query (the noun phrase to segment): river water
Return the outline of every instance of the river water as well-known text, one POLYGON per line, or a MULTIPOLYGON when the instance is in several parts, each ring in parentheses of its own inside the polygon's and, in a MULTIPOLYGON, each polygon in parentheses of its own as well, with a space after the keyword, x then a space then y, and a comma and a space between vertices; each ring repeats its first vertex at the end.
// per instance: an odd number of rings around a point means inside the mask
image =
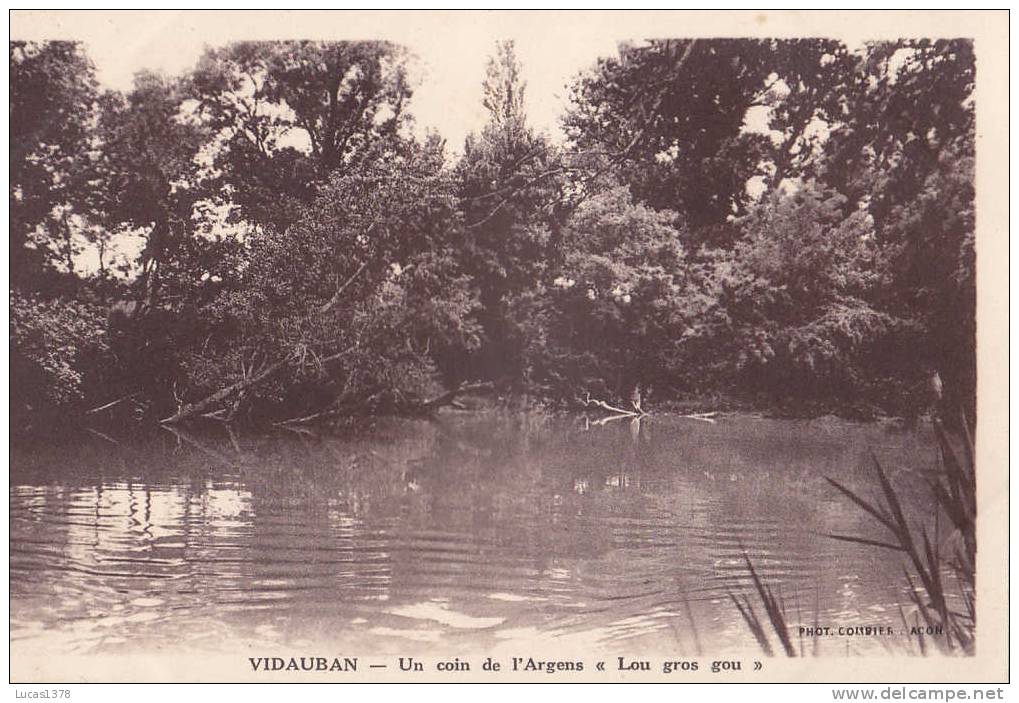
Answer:
MULTIPOLYGON (((307 649, 357 655, 435 651, 486 652, 541 645, 566 651, 711 655, 757 647, 728 594, 748 594, 764 618, 742 558, 744 548, 767 583, 785 601, 789 625, 901 625, 899 606, 908 603, 898 554, 832 539, 830 533, 882 537, 868 518, 825 483, 826 475, 874 495, 873 450, 898 483, 914 484, 936 462, 932 436, 831 419, 796 421, 725 415, 712 424, 670 415, 598 424, 579 416, 451 412, 434 421, 379 420, 371 427, 327 437, 285 432, 269 435, 165 431, 131 439, 110 434, 41 445, 16 445, 10 454, 11 649, 23 655, 98 654, 177 651, 219 653, 240 645, 263 654, 307 649)), ((884 646, 872 637, 820 641, 821 654, 872 653, 884 646)), ((919 492, 911 500, 920 513, 931 508, 919 492)))

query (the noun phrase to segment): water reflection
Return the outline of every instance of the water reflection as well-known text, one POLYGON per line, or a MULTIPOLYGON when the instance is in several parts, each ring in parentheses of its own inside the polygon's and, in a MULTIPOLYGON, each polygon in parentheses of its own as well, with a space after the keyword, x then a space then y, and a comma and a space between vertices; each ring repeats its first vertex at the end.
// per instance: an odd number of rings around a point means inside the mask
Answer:
MULTIPOLYGON (((665 416, 595 425, 584 418, 483 414, 447 416, 438 421, 381 421, 369 431, 343 436, 162 433, 115 444, 102 437, 61 446, 14 448, 11 463, 11 637, 14 648, 87 653, 158 647, 222 651, 232 643, 294 647, 319 644, 361 652, 407 652, 407 645, 437 644, 484 649, 526 642, 693 653, 729 651, 754 645, 726 594, 750 589, 741 559, 744 548, 790 606, 792 623, 823 621, 871 624, 898 623, 902 572, 886 553, 825 538, 825 534, 873 532, 857 510, 836 500, 822 478, 836 475, 848 484, 868 485, 867 452, 873 448, 891 469, 922 471, 934 463, 929 437, 837 422, 794 422, 730 416, 713 424, 665 416)), ((849 649, 878 646, 862 639, 849 649)))

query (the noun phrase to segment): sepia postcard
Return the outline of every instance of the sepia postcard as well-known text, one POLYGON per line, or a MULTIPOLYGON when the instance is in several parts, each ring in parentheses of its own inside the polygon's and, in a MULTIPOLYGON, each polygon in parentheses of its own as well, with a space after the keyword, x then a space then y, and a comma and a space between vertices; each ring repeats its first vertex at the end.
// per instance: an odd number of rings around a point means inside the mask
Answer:
POLYGON ((11 682, 870 682, 993 683, 1008 680, 1008 14, 1004 11, 13 11, 9 19, 9 626, 11 682))

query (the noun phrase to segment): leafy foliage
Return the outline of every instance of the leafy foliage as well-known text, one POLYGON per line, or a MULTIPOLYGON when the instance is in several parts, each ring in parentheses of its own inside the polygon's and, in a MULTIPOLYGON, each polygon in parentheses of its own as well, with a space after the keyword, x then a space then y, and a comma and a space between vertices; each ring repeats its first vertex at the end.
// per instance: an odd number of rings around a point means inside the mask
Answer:
POLYGON ((406 120, 403 107, 412 94, 407 78, 405 50, 386 42, 242 42, 207 51, 188 80, 195 108, 218 137, 214 161, 218 174, 209 184, 241 220, 282 231, 299 217, 301 206, 311 202, 318 188, 334 170, 353 170, 371 151, 372 143, 395 135, 406 120))
POLYGON ((747 388, 779 395, 792 387, 800 395, 841 398, 864 382, 867 371, 861 367, 867 347, 906 324, 872 305, 873 292, 884 274, 884 263, 876 247, 871 219, 863 209, 844 215, 845 197, 806 186, 792 195, 776 193, 740 222, 742 236, 731 256, 721 257, 721 302, 729 322, 740 380, 747 388))
POLYGON ((649 388, 673 377, 684 333, 697 305, 688 285, 685 257, 677 230, 673 227, 674 213, 656 211, 632 202, 627 188, 617 187, 583 202, 564 229, 562 247, 566 253, 547 291, 548 346, 544 372, 564 393, 572 389, 607 390, 616 396, 628 396, 634 386, 649 388))
POLYGON ((46 273, 55 267, 66 266, 72 252, 68 242, 67 216, 72 205, 84 195, 86 189, 81 177, 83 163, 88 160, 89 138, 98 90, 93 66, 78 43, 61 41, 41 42, 11 41, 9 47, 10 69, 10 223, 10 267, 13 283, 26 288, 39 288, 46 273))
POLYGON ((606 58, 574 85, 574 102, 564 122, 578 150, 603 152, 616 158, 622 179, 633 187, 636 196, 654 207, 674 209, 702 234, 717 239, 729 217, 743 215, 753 199, 746 186, 751 177, 767 177, 773 185, 798 173, 811 152, 812 126, 839 109, 832 95, 847 62, 845 46, 829 40, 723 40, 657 40, 641 46, 623 45, 617 58, 606 58), (747 125, 761 121, 764 114, 768 124, 747 125))
MULTIPOLYGON (((315 383, 343 401, 383 392, 393 399, 406 392, 420 393, 431 369, 449 364, 451 355, 473 343, 473 332, 464 322, 472 303, 450 249, 458 224, 453 185, 434 146, 399 143, 356 175, 335 174, 316 199, 284 234, 270 230, 250 243, 246 265, 236 285, 225 291, 208 307, 213 333, 195 364, 217 370, 198 372, 208 378, 234 380, 282 357, 293 361, 286 383, 315 383)), ((283 401, 287 391, 278 385, 275 400, 283 401)))
POLYGON ((197 157, 207 138, 207 132, 204 127, 186 119, 181 112, 182 96, 179 83, 155 74, 142 72, 135 77, 133 90, 125 96, 114 93, 104 94, 97 129, 101 155, 93 166, 96 176, 91 194, 92 216, 110 232, 142 230, 145 234, 145 243, 138 261, 142 268, 141 291, 150 304, 155 303, 161 267, 171 262, 194 235, 197 206, 201 197, 197 182, 201 167, 197 157))
POLYGON ((107 350, 104 317, 98 306, 60 300, 45 300, 12 292, 10 296, 10 327, 12 398, 12 414, 17 418, 35 411, 47 412, 79 405, 89 393, 95 393, 98 378, 89 376, 97 371, 107 350))
POLYGON ((547 139, 528 127, 522 105, 525 88, 511 43, 503 43, 490 61, 483 86, 484 104, 489 109, 489 120, 480 134, 468 137, 463 158, 458 167, 459 192, 465 221, 462 254, 466 270, 478 286, 480 302, 478 322, 484 333, 484 341, 471 366, 472 373, 515 383, 527 376, 524 348, 533 330, 526 330, 531 313, 526 301, 531 298, 555 249, 560 219, 555 204, 562 199, 564 169, 560 155, 547 139))
POLYGON ((419 140, 410 135, 408 54, 387 42, 243 42, 207 50, 193 70, 178 78, 139 73, 131 91, 100 94, 91 64, 76 44, 11 43, 11 176, 12 352, 30 381, 18 391, 32 407, 61 407, 138 392, 152 408, 224 418, 420 410, 429 396, 477 381, 570 403, 587 391, 612 399, 726 393, 774 408, 918 414, 937 400, 924 390, 934 378, 945 402, 975 410, 974 122, 972 45, 963 40, 877 42, 854 48, 824 39, 697 39, 628 44, 576 78, 563 124, 569 139, 561 146, 527 124, 524 72, 511 42, 499 43, 481 79, 488 120, 454 161, 435 135, 419 140), (133 236, 145 242, 123 280, 103 264, 104 247, 133 236), (99 272, 77 272, 74 261, 87 245, 99 249, 99 272), (112 310, 105 334, 94 301, 112 310))

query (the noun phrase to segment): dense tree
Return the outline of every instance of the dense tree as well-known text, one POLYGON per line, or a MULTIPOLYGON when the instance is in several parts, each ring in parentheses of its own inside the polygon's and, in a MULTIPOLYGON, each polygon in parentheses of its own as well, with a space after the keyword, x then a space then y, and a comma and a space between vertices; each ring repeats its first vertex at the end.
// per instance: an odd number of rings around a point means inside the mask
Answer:
POLYGON ((720 285, 720 307, 728 323, 720 342, 728 346, 737 383, 745 389, 778 398, 791 393, 813 400, 836 399, 850 403, 859 398, 874 370, 863 365, 870 362, 867 352, 889 335, 908 332, 909 324, 876 307, 873 299, 887 268, 875 241, 872 217, 863 209, 845 211, 846 198, 837 192, 820 189, 809 182, 793 194, 774 193, 739 223, 743 234, 732 255, 718 258, 717 274, 720 285))
POLYGON ((528 126, 523 102, 525 87, 511 41, 498 45, 496 55, 490 59, 483 85, 483 100, 490 117, 481 134, 469 136, 458 172, 465 223, 463 258, 480 294, 480 323, 486 337, 474 371, 488 378, 504 376, 513 381, 521 380, 526 372, 523 350, 526 342, 522 327, 528 316, 526 306, 528 295, 539 283, 554 247, 559 223, 556 204, 561 198, 564 170, 560 155, 544 136, 537 134, 528 126))
POLYGON ((975 314, 973 52, 967 41, 898 41, 851 48, 832 40, 699 40, 630 44, 576 79, 562 147, 527 124, 524 74, 511 42, 499 43, 481 81, 488 120, 453 161, 437 137, 413 138, 405 106, 410 94, 404 49, 384 42, 244 42, 206 51, 196 68, 180 79, 142 73, 128 92, 98 93, 90 62, 73 43, 12 44, 11 341, 23 411, 48 412, 130 396, 152 416, 176 422, 197 416, 296 419, 365 412, 415 412, 449 401, 466 382, 479 381, 569 404, 586 393, 623 405, 650 391, 660 398, 721 393, 788 409, 910 413, 924 409, 926 380, 939 372, 948 404, 973 410, 975 395, 975 314), (141 235, 145 244, 126 283, 106 271, 104 250, 122 237, 141 235), (87 242, 101 254, 94 276, 75 269, 76 254, 87 242))
MULTIPOLYGON (((623 47, 619 57, 603 59, 575 85, 575 104, 566 120, 577 155, 601 154, 645 203, 675 209, 685 223, 684 240, 707 270, 702 294, 719 296, 718 315, 707 315, 696 324, 704 339, 739 338, 742 325, 764 340, 767 326, 784 338, 768 366, 772 372, 788 364, 789 377, 770 386, 772 391, 800 378, 804 390, 827 362, 826 385, 816 386, 814 394, 860 391, 874 379, 904 395, 922 383, 923 374, 939 370, 955 402, 975 395, 974 265, 972 249, 973 59, 971 43, 962 41, 872 43, 854 51, 828 40, 656 41, 639 47, 623 47), (867 285, 867 299, 842 290, 817 299, 805 296, 788 309, 816 313, 814 326, 759 310, 774 288, 789 296, 810 290, 807 281, 756 271, 788 236, 790 262, 837 245, 840 235, 867 223, 863 235, 882 271, 867 285), (761 215, 789 210, 790 202, 781 192, 840 203, 833 215, 823 208, 800 209, 807 219, 793 227, 781 226, 760 237, 761 215), (731 269, 739 286, 761 283, 765 288, 746 296, 749 309, 718 283, 719 273, 731 269), (868 321, 881 323, 849 334, 838 344, 828 333, 868 321), (848 303, 840 315, 815 309, 811 304, 823 301, 848 303), (745 321, 733 316, 734 310, 757 310, 745 321), (932 110, 915 109, 933 99, 932 110)), ((723 374, 738 368, 760 370, 740 384, 773 377, 760 363, 773 349, 772 341, 761 341, 762 358, 745 339, 720 358, 723 374)), ((856 264, 846 259, 824 275, 847 277, 856 264)))
POLYGON ((976 68, 971 40, 904 41, 870 44, 858 61, 842 125, 831 137, 818 159, 824 180, 835 185, 853 201, 864 204, 874 220, 876 235, 890 262, 891 272, 884 305, 896 314, 912 318, 924 326, 925 363, 942 375, 951 407, 963 406, 973 415, 976 383, 975 329, 974 178, 975 133, 973 91, 976 68), (918 105, 929 105, 931 109, 917 109, 918 105))
POLYGON ((693 234, 724 242, 732 238, 725 222, 744 213, 753 199, 747 183, 756 176, 773 187, 786 178, 798 175, 811 151, 818 125, 830 121, 840 108, 838 97, 850 59, 844 46, 831 40, 766 40, 716 39, 708 40, 657 40, 641 46, 622 45, 618 57, 600 59, 596 68, 574 84, 573 104, 564 121, 576 150, 599 153, 610 159, 638 198, 657 208, 669 208, 683 215, 693 234))
POLYGON ((975 76, 975 65, 972 43, 967 40, 901 40, 896 42, 871 43, 857 54, 841 100, 843 106, 839 120, 816 159, 825 180, 855 202, 866 202, 879 230, 895 208, 909 201, 922 191, 928 176, 941 168, 942 156, 951 153, 958 157, 972 156, 974 151, 974 106, 972 98, 975 76), (928 102, 931 109, 917 109, 928 102))
POLYGON ((373 143, 398 133, 407 118, 404 108, 412 93, 406 75, 406 51, 389 42, 287 42, 240 42, 206 52, 188 81, 196 110, 217 134, 220 141, 213 160, 219 175, 212 183, 237 219, 283 231, 314 198, 318 186, 326 182, 333 171, 356 171, 357 163, 371 153, 373 143))
POLYGON ((100 155, 95 166, 96 178, 92 195, 94 217, 110 232, 141 232, 146 239, 140 258, 141 272, 138 283, 138 297, 151 307, 157 300, 162 272, 195 234, 198 204, 201 199, 198 183, 201 166, 198 156, 208 137, 207 131, 182 113, 182 96, 178 82, 153 73, 141 73, 135 77, 133 90, 126 95, 108 93, 103 96, 98 128, 100 155))
POLYGON ((436 141, 421 146, 409 141, 388 147, 355 174, 335 173, 314 200, 285 232, 268 231, 251 242, 248 263, 238 283, 209 306, 211 337, 192 358, 192 387, 201 392, 237 387, 222 400, 243 400, 250 393, 276 404, 294 400, 307 411, 362 405, 408 406, 433 383, 432 374, 460 348, 472 345, 474 336, 466 322, 473 302, 451 251, 459 224, 453 185, 436 141))
POLYGON ((542 338, 542 374, 554 389, 567 397, 583 390, 627 399, 635 389, 665 389, 676 376, 680 345, 699 300, 690 287, 679 234, 674 228, 675 213, 657 211, 632 202, 627 188, 618 186, 582 202, 564 229, 562 247, 566 254, 554 270, 555 276, 547 289, 543 309, 546 330, 542 338))
POLYGON ((11 285, 31 289, 40 288, 42 274, 56 267, 67 271, 72 253, 68 220, 74 206, 87 190, 82 175, 89 156, 97 90, 94 67, 78 43, 61 41, 37 42, 12 41, 9 46, 10 72, 9 116, 10 120, 9 224, 11 285))
POLYGON ((12 428, 19 429, 37 419, 72 407, 80 410, 83 402, 99 393, 107 372, 108 350, 104 330, 102 310, 98 305, 60 299, 45 299, 12 291, 10 295, 11 399, 12 428))
POLYGON ((932 372, 936 371, 943 380, 946 408, 965 410, 971 418, 975 416, 976 378, 976 282, 974 161, 972 154, 948 150, 940 156, 936 169, 926 177, 921 191, 913 198, 896 206, 884 224, 884 250, 892 265, 893 278, 886 290, 888 308, 917 321, 925 330, 920 354, 916 348, 905 352, 932 372))

